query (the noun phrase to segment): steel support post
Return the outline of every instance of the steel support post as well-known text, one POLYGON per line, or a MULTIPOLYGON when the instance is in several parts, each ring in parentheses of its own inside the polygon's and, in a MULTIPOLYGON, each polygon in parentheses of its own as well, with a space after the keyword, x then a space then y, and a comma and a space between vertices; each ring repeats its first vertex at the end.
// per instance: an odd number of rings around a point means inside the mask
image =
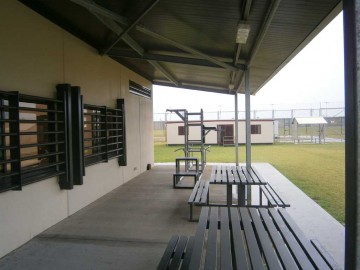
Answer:
POLYGON ((236 92, 234 96, 235 98, 235 131, 235 150, 236 166, 239 166, 239 160, 238 143, 238 95, 236 92))
MULTIPOLYGON (((235 152, 236 162, 236 166, 239 166, 239 158, 238 141, 239 137, 238 130, 238 93, 235 93, 235 152)), ((244 206, 245 204, 245 190, 238 185, 235 187, 237 188, 238 200, 238 205, 244 206)))
POLYGON ((360 202, 360 187, 359 183, 360 179, 360 162, 359 158, 360 154, 359 136, 360 124, 360 68, 360 0, 343 0, 344 32, 344 50, 345 54, 344 58, 345 62, 345 118, 345 188, 346 199, 345 220, 346 225, 345 238, 345 269, 360 269, 360 222, 359 218, 360 202))
MULTIPOLYGON (((251 119, 250 98, 250 90, 249 73, 249 69, 245 69, 245 105, 246 125, 246 168, 249 169, 251 168, 251 119)), ((247 186, 247 204, 251 204, 251 186, 247 186)))

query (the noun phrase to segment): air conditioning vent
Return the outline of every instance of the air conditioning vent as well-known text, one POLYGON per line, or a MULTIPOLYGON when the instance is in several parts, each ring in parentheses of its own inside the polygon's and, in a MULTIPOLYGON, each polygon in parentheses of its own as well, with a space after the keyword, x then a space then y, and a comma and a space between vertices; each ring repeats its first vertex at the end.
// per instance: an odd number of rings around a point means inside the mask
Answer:
POLYGON ((137 95, 148 98, 151 98, 151 89, 148 88, 140 85, 132 81, 130 81, 129 84, 129 91, 134 94, 137 95))

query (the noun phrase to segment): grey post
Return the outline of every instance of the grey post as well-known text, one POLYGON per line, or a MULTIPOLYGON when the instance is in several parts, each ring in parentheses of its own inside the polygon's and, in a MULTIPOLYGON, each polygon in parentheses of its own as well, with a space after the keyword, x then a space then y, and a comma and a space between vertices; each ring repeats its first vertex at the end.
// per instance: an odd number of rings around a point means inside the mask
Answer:
POLYGON ((236 162, 236 166, 239 166, 239 161, 238 144, 238 94, 236 91, 234 98, 235 96, 235 152, 236 162))
MULTIPOLYGON (((250 88, 249 75, 249 71, 248 67, 245 71, 245 101, 246 121, 246 165, 247 169, 251 169, 251 119, 250 98, 250 88)), ((247 185, 247 203, 251 205, 251 187, 247 185)))
POLYGON ((359 109, 360 99, 360 23, 360 0, 343 0, 344 29, 345 77, 345 132, 345 190, 346 198, 345 221, 346 225, 345 238, 345 269, 360 269, 360 223, 359 221, 360 187, 359 183, 360 175, 359 169, 360 165, 359 161, 360 149, 358 132, 360 129, 360 111, 359 109))

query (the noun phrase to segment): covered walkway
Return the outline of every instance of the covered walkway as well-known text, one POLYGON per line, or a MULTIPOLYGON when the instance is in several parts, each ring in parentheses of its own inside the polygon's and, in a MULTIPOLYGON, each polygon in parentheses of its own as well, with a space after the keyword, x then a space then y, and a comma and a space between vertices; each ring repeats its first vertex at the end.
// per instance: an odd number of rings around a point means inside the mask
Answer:
MULTIPOLYGON (((142 174, 42 233, 32 240, 0 260, 0 269, 155 269, 165 249, 168 240, 173 234, 186 235, 195 235, 197 223, 188 221, 189 215, 189 208, 187 201, 191 190, 172 189, 172 174, 175 166, 159 165, 142 174)), ((332 255, 339 265, 343 265, 344 257, 344 227, 335 220, 269 164, 261 163, 255 165, 271 184, 287 200, 291 202, 291 206, 288 211, 309 238, 317 238, 332 255)), ((208 177, 212 166, 208 165, 203 177, 208 177)))

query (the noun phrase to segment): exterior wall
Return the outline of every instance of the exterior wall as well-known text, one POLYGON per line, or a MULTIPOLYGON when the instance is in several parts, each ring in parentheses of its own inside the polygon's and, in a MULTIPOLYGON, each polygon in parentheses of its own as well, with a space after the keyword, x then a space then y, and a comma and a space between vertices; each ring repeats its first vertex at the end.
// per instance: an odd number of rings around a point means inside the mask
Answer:
MULTIPOLYGON (((251 142, 259 144, 264 143, 274 143, 274 121, 267 121, 258 120, 254 121, 250 121, 252 125, 261 124, 261 134, 251 134, 251 142)), ((180 144, 184 144, 184 136, 178 136, 178 127, 183 126, 183 122, 168 122, 166 126, 167 134, 167 144, 171 145, 180 144)), ((245 135, 245 121, 239 121, 238 129, 239 133, 238 143, 245 144, 246 140, 245 135)), ((230 124, 234 125, 234 134, 235 132, 235 121, 204 121, 204 125, 207 127, 216 127, 219 125, 223 125, 230 124)), ((217 131, 210 131, 206 137, 206 144, 217 144, 217 139, 218 135, 217 131)), ((200 139, 200 127, 193 127, 189 126, 189 139, 200 139)))
POLYGON ((1 61, 0 72, 0 90, 7 91, 18 91, 23 94, 27 94, 45 97, 55 97, 55 86, 60 83, 68 83, 80 86, 85 103, 97 105, 104 105, 115 108, 117 98, 124 98, 126 110, 126 126, 128 167, 119 167, 115 158, 106 163, 102 163, 86 167, 86 174, 83 186, 75 186, 73 190, 66 191, 59 188, 56 178, 51 178, 23 187, 23 191, 11 191, 0 193, 0 257, 23 244, 44 230, 72 214, 107 193, 146 170, 146 165, 154 162, 153 153, 152 100, 143 98, 129 93, 128 89, 129 79, 152 89, 151 83, 107 57, 99 56, 97 51, 18 2, 11 0, 2 0, 0 11, 0 57, 1 61))

